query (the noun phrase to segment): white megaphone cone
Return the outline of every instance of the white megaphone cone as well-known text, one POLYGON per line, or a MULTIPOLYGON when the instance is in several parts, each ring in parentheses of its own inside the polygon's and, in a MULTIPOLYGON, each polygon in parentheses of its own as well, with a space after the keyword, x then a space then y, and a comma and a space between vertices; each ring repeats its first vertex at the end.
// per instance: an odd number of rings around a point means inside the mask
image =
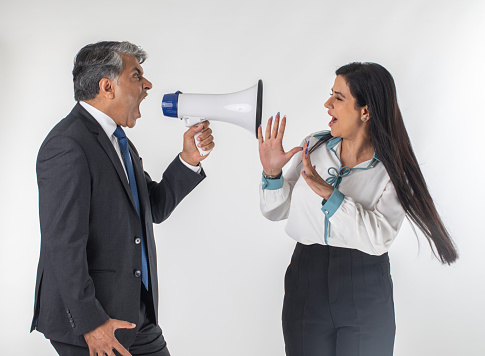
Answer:
MULTIPOLYGON (((258 127, 261 125, 262 105, 262 80, 259 80, 257 84, 243 91, 227 94, 184 94, 179 91, 172 94, 165 94, 162 101, 162 108, 164 116, 173 117, 177 117, 184 120, 187 127, 199 124, 206 120, 227 122, 245 128, 257 136, 258 127)), ((211 151, 204 151, 198 148, 201 155, 206 155, 211 151)), ((194 137, 194 141, 201 134, 197 133, 194 137)))

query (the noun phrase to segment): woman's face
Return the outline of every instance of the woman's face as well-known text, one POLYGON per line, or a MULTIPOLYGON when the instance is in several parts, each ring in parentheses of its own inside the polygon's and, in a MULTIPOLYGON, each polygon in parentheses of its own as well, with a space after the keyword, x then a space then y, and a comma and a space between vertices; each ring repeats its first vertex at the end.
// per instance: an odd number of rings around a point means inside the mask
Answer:
POLYGON ((331 129, 332 136, 336 137, 336 136, 348 139, 352 139, 357 137, 366 133, 368 116, 368 112, 367 107, 359 108, 356 104, 355 98, 352 95, 344 77, 340 75, 335 78, 335 80, 330 98, 325 102, 324 106, 328 109, 328 113, 331 117, 331 120, 328 125, 331 129), (366 118, 365 122, 361 119, 366 118))

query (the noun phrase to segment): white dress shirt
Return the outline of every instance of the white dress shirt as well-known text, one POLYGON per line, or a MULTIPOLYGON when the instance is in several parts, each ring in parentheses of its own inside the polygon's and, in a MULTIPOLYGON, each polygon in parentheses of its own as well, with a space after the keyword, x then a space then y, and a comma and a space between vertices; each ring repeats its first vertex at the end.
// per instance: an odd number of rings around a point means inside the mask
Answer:
MULTIPOLYGON (((375 157, 352 168, 349 174, 338 179, 338 172, 343 174, 340 158, 341 138, 334 137, 311 153, 311 161, 319 175, 324 179, 329 180, 334 187, 339 179, 339 184, 328 201, 324 200, 311 189, 301 175, 303 169, 301 153, 295 155, 286 174, 279 179, 263 179, 260 186, 260 206, 262 214, 267 218, 274 221, 288 219, 285 230, 288 235, 298 242, 308 245, 317 243, 332 246, 356 249, 371 255, 381 255, 388 251, 402 224, 405 214, 389 176, 383 164, 375 157)), ((320 132, 306 137, 301 146, 309 140, 311 148, 325 132, 320 132)))
MULTIPOLYGON (((94 118, 101 126, 113 145, 119 157, 128 180, 128 176, 126 170, 125 165, 121 151, 119 145, 118 140, 113 134, 116 129, 117 125, 114 120, 104 113, 98 109, 87 103, 83 101, 79 101, 80 105, 90 114, 94 117, 94 118)), ((200 164, 197 166, 193 166, 184 161, 179 154, 179 158, 183 164, 189 168, 196 173, 200 174, 202 168, 200 164)))

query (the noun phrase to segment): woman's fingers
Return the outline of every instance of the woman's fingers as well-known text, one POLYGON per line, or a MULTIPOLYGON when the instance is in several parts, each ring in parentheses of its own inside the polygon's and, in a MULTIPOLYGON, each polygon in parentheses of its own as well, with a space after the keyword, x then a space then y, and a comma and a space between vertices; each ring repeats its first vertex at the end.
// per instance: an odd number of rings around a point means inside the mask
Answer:
POLYGON ((278 112, 275 117, 271 116, 268 120, 266 127, 264 139, 263 140, 262 133, 262 129, 258 128, 258 139, 260 144, 262 144, 269 139, 282 139, 283 137, 286 125, 286 116, 282 119, 280 124, 280 113, 278 112))
POLYGON ((302 153, 302 161, 305 175, 306 174, 307 175, 312 173, 313 172, 313 168, 311 162, 309 151, 309 141, 307 141, 304 145, 302 153))
POLYGON ((323 198, 328 200, 333 192, 334 188, 329 184, 320 176, 316 170, 316 166, 313 166, 310 158, 309 147, 309 141, 304 144, 302 155, 303 171, 300 173, 310 188, 318 195, 323 198))
POLYGON ((273 139, 277 137, 279 126, 280 116, 279 111, 275 117, 272 132, 271 138, 273 138, 273 139))
POLYGON ((271 136, 271 131, 272 121, 273 117, 270 117, 267 123, 265 134, 265 141, 269 139, 271 136))
POLYGON ((283 118, 280 123, 280 114, 279 111, 275 117, 268 118, 264 139, 263 136, 262 128, 258 128, 258 138, 260 159, 264 170, 268 172, 273 171, 280 171, 281 169, 295 153, 301 150, 301 147, 295 148, 288 152, 284 152, 282 145, 282 138, 285 130, 286 118, 283 118))
POLYGON ((286 116, 284 116, 281 120, 280 126, 276 137, 277 138, 281 140, 282 140, 284 135, 286 124, 286 116))
POLYGON ((310 156, 310 152, 309 141, 307 141, 304 145, 302 153, 303 170, 302 174, 305 180, 308 182, 308 178, 315 181, 321 178, 317 172, 316 171, 316 166, 313 166, 311 160, 310 156))

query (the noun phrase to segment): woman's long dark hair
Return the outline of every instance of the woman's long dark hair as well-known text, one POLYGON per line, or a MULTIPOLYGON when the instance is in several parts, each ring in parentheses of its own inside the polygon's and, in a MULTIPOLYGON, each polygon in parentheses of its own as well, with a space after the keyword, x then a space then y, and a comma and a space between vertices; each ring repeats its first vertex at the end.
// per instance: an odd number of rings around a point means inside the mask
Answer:
MULTIPOLYGON (((351 63, 338 69, 335 73, 344 77, 358 107, 368 106, 369 113, 370 135, 376 155, 385 167, 395 188, 398 198, 408 217, 423 233, 427 239, 434 254, 444 263, 451 264, 459 257, 455 246, 437 211, 414 153, 399 109, 394 81, 390 73, 381 65, 374 63, 351 63)), ((320 139, 310 152, 328 141, 332 136, 328 133, 320 139)))

